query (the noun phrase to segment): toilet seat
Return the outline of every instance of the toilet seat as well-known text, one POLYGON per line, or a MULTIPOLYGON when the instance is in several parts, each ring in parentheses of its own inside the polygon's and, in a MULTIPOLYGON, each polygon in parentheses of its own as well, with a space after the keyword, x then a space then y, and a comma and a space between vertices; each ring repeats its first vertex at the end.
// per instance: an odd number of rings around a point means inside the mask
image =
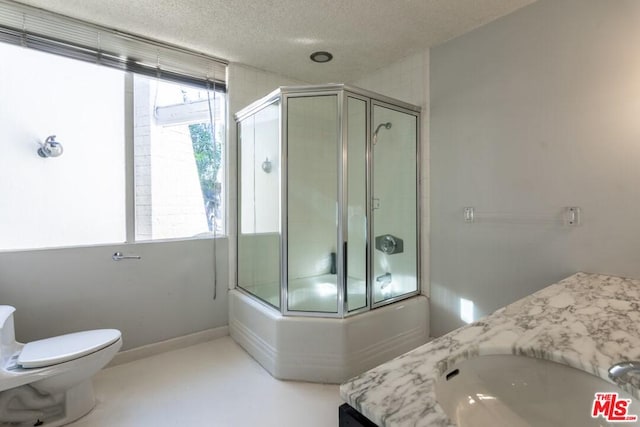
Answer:
POLYGON ((79 358, 100 350, 114 343, 120 339, 121 335, 120 330, 110 329, 99 329, 68 334, 36 341, 25 344, 17 360, 17 364, 23 368, 40 368, 62 363, 79 358))

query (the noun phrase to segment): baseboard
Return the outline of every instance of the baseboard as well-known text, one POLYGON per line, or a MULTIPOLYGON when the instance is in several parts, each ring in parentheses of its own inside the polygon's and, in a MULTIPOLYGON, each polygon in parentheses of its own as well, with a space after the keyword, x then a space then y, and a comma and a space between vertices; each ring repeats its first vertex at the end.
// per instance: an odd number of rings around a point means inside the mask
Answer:
POLYGON ((227 325, 222 327, 214 328, 182 336, 159 342, 146 345, 117 353, 111 362, 106 366, 107 368, 134 361, 155 355, 174 350, 209 341, 229 335, 229 329, 227 325))

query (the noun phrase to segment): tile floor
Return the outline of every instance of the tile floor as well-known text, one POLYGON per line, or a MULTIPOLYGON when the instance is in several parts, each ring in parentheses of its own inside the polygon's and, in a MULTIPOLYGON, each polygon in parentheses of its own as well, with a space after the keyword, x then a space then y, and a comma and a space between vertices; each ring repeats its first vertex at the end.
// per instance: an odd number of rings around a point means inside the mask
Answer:
POLYGON ((147 427, 174 427, 248 427, 252 426, 295 427, 337 427, 337 410, 341 402, 337 385, 317 384, 276 380, 228 336, 220 339, 105 369, 94 377, 94 385, 98 404, 89 414, 72 424, 73 427, 147 427))

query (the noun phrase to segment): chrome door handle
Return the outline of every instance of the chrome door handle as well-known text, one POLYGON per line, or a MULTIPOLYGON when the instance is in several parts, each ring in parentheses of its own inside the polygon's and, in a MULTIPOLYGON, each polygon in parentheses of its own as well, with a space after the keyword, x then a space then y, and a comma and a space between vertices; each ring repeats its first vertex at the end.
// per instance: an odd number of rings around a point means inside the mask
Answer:
POLYGON ((141 259, 141 256, 135 255, 130 255, 126 256, 124 255, 120 252, 115 252, 112 256, 112 260, 117 261, 119 261, 129 259, 141 259))

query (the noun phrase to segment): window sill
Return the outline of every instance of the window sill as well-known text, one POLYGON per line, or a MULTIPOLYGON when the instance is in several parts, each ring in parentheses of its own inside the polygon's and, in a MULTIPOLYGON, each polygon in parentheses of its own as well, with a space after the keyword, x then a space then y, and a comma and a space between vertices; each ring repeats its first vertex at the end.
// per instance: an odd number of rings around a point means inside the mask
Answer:
POLYGON ((0 249, 0 254, 20 253, 29 252, 54 251, 58 251, 78 249, 89 248, 115 248, 125 246, 134 246, 140 244, 156 244, 184 242, 188 241, 211 240, 228 239, 228 235, 215 235, 207 233, 204 235, 199 235, 190 237, 150 240, 140 240, 133 242, 121 242, 105 243, 81 245, 57 246, 38 248, 3 249, 0 249))

